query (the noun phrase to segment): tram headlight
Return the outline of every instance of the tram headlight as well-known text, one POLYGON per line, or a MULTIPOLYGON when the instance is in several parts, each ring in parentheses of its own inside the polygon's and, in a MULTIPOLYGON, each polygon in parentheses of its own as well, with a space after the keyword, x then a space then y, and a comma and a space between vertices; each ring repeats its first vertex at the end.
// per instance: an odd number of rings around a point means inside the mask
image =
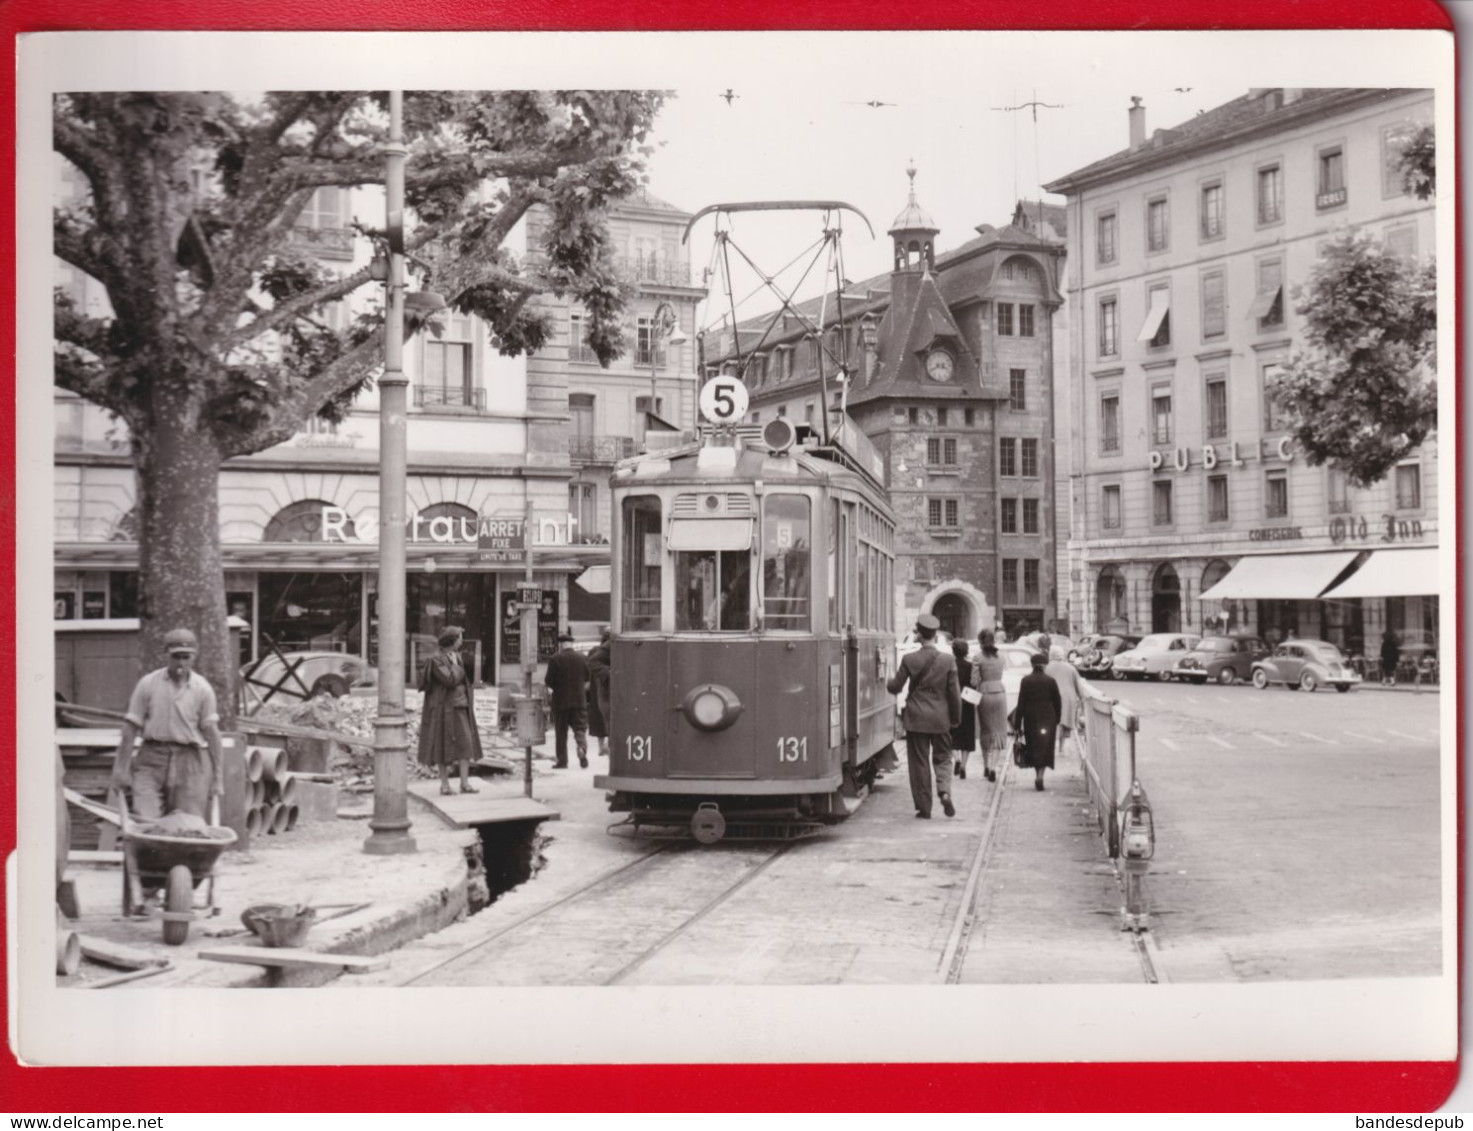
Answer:
POLYGON ((724 686, 713 684, 706 684, 695 687, 687 693, 682 702, 682 711, 688 722, 696 728, 709 731, 719 731, 733 724, 742 711, 742 704, 734 692, 724 686))

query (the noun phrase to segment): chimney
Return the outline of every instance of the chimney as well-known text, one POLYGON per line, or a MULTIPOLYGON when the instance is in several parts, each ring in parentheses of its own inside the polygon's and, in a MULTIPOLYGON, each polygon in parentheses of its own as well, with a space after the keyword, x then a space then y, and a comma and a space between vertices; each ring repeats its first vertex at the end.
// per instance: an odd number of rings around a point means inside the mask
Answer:
POLYGON ((1129 122, 1129 147, 1132 152, 1144 146, 1146 134, 1145 109, 1140 96, 1132 96, 1132 104, 1128 112, 1129 122))

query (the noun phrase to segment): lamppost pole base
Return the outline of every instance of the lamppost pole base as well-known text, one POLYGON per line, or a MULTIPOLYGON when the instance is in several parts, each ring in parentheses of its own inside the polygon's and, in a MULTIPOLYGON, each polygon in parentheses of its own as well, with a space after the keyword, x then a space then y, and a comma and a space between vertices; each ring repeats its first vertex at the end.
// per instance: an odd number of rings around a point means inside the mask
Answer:
POLYGON ((377 725, 374 758, 374 814, 369 823, 371 833, 362 846, 364 853, 374 855, 393 855, 416 852, 416 841, 407 833, 412 824, 408 816, 407 791, 407 735, 405 719, 402 714, 386 715, 382 703, 377 725))

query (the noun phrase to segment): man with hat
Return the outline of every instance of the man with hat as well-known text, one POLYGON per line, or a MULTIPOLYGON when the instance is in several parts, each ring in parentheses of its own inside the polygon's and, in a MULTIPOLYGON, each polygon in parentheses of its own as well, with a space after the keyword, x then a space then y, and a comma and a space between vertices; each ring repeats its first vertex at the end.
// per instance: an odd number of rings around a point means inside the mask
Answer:
POLYGON ((206 819, 209 799, 223 794, 222 756, 216 696, 211 684, 192 668, 199 648, 194 633, 182 628, 169 631, 164 640, 169 664, 143 676, 133 690, 114 763, 112 781, 115 788, 132 787, 132 809, 139 817, 156 818, 177 810, 206 819), (142 742, 135 756, 133 743, 141 733, 142 742))
POLYGON ((588 730, 587 689, 590 677, 589 665, 584 656, 573 649, 573 636, 565 631, 558 638, 560 649, 549 661, 544 681, 551 690, 555 735, 555 768, 568 768, 567 734, 570 726, 574 733, 580 766, 587 768, 587 734, 588 730))
POLYGON ((952 657, 933 646, 940 623, 933 614, 920 614, 915 625, 922 647, 902 657, 896 674, 888 681, 887 690, 896 695, 909 683, 908 697, 900 719, 905 730, 911 790, 917 818, 930 819, 932 806, 932 770, 934 766, 936 791, 948 818, 956 814, 951 797, 952 761, 950 733, 961 722, 962 704, 956 666, 952 657))

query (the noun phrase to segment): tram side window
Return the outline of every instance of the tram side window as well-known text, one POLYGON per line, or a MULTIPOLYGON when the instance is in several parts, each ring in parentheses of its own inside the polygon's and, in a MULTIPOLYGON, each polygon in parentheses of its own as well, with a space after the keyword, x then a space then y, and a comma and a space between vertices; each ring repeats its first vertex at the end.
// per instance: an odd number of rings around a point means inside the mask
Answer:
POLYGON ((676 631, 744 631, 750 628, 750 553, 746 550, 701 550, 676 552, 675 579, 677 596, 676 631))
POLYGON ((659 631, 660 623, 663 547, 660 499, 654 495, 624 498, 622 513, 623 535, 623 574, 622 631, 659 631))
POLYGON ((763 529, 763 613, 765 627, 771 630, 811 631, 811 524, 809 500, 802 495, 768 495, 764 506, 763 529))
POLYGON ((828 631, 839 632, 842 628, 838 587, 840 550, 839 539, 839 527, 840 501, 835 499, 830 502, 828 521, 827 557, 828 572, 827 581, 828 631))

